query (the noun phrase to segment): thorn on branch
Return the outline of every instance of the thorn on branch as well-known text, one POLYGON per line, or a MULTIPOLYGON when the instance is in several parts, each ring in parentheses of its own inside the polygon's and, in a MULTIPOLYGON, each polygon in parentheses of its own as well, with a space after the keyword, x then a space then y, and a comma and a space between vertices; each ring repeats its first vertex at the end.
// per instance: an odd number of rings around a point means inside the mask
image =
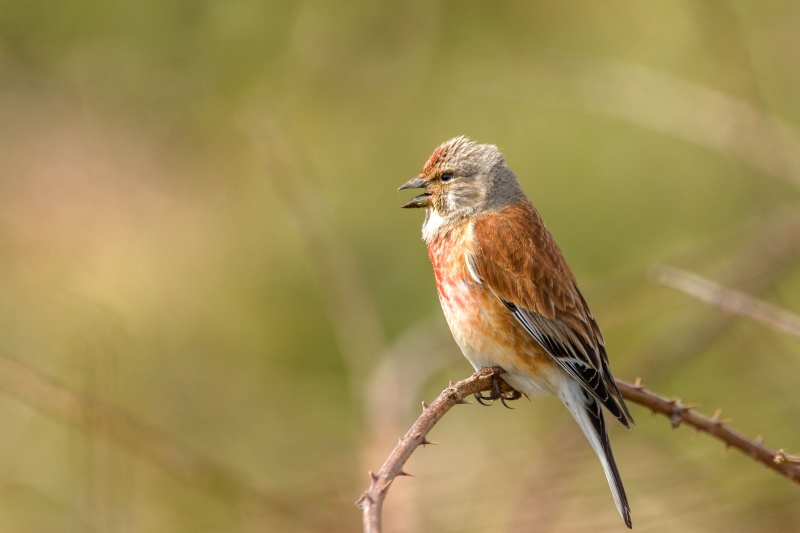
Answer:
POLYGON ((396 475, 401 476, 414 477, 416 477, 402 470, 396 475))
POLYGON ((785 453, 784 449, 779 449, 773 456, 773 462, 779 464, 786 463, 794 465, 800 465, 800 456, 793 456, 785 453))
POLYGON ((364 492, 361 496, 355 503, 356 506, 360 508, 365 509, 367 501, 370 504, 375 504, 374 499, 370 496, 368 492, 364 492))
POLYGON ((733 420, 732 418, 720 419, 720 417, 722 409, 720 408, 721 409, 717 409, 711 419, 717 426, 721 427, 725 424, 730 422, 733 420))
POLYGON ((428 441, 425 436, 422 436, 422 439, 420 444, 423 446, 430 445, 438 445, 438 442, 428 441))
POLYGON ((423 412, 427 410, 428 408, 428 404, 424 401, 422 401, 422 406, 423 412))
POLYGON ((639 378, 638 376, 635 380, 633 387, 638 390, 643 390, 645 387, 642 385, 640 376, 639 378))

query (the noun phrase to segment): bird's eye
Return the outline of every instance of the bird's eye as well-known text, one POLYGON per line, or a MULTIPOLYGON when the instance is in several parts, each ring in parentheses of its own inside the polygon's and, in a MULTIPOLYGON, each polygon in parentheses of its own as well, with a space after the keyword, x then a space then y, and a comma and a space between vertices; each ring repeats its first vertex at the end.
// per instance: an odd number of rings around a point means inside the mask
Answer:
POLYGON ((440 178, 442 182, 447 182, 453 179, 454 176, 453 173, 448 172, 443 174, 442 174, 440 178))

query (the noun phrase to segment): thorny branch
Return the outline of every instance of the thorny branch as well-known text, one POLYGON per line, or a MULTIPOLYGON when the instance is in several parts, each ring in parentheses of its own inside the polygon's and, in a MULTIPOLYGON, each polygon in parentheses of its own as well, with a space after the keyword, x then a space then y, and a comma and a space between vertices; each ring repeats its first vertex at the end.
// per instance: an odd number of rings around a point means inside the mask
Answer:
POLYGON ((403 471, 403 466, 419 445, 434 444, 426 439, 426 435, 433 427, 453 406, 465 402, 464 398, 475 393, 492 389, 492 378, 504 372, 499 367, 483 368, 468 378, 450 386, 442 392, 430 406, 423 404, 423 413, 407 433, 403 436, 377 474, 370 472, 371 482, 370 486, 357 503, 362 509, 364 532, 377 533, 381 531, 381 513, 384 499, 392 482, 397 476, 409 475, 403 471))
POLYGON ((761 437, 751 439, 725 425, 727 421, 719 418, 722 410, 717 410, 711 418, 694 411, 696 405, 682 404, 679 399, 674 398, 668 399, 645 389, 637 378, 636 383, 632 384, 620 380, 616 380, 619 389, 623 397, 627 400, 645 407, 669 418, 674 429, 683 423, 692 427, 697 431, 703 431, 723 442, 726 446, 735 448, 752 458, 800 485, 800 468, 795 466, 797 458, 787 455, 781 450, 774 452, 763 445, 761 437))
MULTIPOLYGON (((465 398, 475 393, 491 390, 493 378, 504 372, 499 366, 481 369, 468 378, 446 388, 430 406, 423 403, 423 412, 407 433, 402 437, 377 474, 370 473, 371 482, 368 489, 357 502, 363 513, 364 533, 381 533, 381 508, 389 488, 396 477, 408 475, 402 468, 418 446, 435 443, 429 442, 426 437, 435 424, 455 405, 465 402, 465 398)), ((723 442, 728 447, 732 447, 800 485, 800 457, 788 455, 782 449, 775 452, 763 445, 761 437, 751 439, 726 426, 726 420, 720 419, 721 409, 710 418, 694 411, 695 406, 681 403, 677 398, 668 399, 645 389, 637 378, 634 384, 619 380, 615 380, 624 399, 669 417, 673 429, 685 424, 694 428, 698 432, 703 431, 723 442)))

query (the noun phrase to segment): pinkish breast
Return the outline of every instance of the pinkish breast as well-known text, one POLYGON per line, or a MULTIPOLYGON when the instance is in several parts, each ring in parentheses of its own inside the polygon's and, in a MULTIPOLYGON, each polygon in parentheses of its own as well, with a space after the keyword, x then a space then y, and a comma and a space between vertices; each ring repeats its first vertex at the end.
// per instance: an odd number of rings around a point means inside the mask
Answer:
POLYGON ((507 369, 537 366, 545 362, 539 357, 534 357, 541 349, 535 339, 526 332, 502 303, 484 286, 472 278, 466 266, 464 232, 456 229, 440 235, 428 243, 429 255, 433 266, 439 298, 446 319, 456 341, 468 359, 477 367, 498 364, 507 369))
POLYGON ((434 271, 438 295, 448 321, 452 327, 454 320, 460 323, 473 322, 468 317, 481 308, 479 300, 484 291, 468 273, 464 257, 464 250, 462 244, 463 232, 454 230, 439 236, 428 244, 429 255, 434 271))
POLYGON ((428 245, 429 256, 433 267, 438 294, 441 301, 450 303, 454 295, 452 289, 457 277, 458 266, 455 260, 455 256, 459 255, 455 249, 457 246, 452 232, 447 232, 433 240, 428 245))

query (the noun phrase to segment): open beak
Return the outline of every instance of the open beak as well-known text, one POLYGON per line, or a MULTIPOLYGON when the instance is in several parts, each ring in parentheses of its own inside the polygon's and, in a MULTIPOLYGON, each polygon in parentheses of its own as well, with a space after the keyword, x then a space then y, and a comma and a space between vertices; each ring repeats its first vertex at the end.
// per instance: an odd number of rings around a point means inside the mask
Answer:
MULTIPOLYGON (((401 206, 403 208, 429 208, 431 195, 427 192, 415 197, 407 203, 401 206)), ((421 188, 428 188, 428 183, 419 176, 417 176, 398 188, 398 190, 421 188)))

